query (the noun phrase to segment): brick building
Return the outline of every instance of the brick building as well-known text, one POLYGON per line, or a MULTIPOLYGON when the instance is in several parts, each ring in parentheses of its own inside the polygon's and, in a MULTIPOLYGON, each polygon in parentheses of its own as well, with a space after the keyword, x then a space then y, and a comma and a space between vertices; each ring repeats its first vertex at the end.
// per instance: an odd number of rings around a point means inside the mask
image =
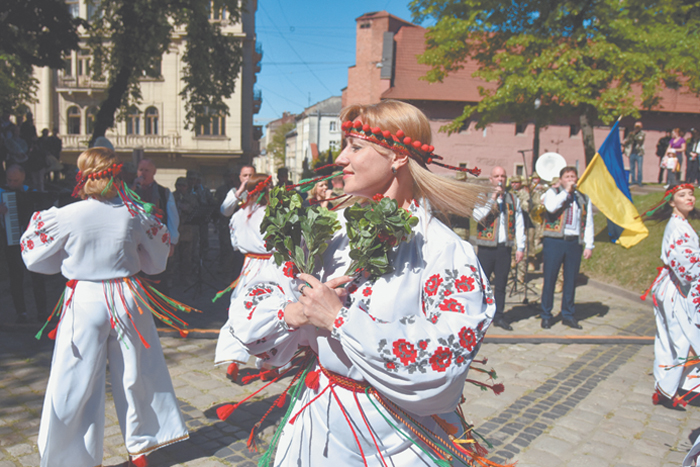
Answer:
MULTIPOLYGON (((348 86, 343 90, 342 101, 343 106, 355 103, 376 103, 383 99, 396 99, 412 103, 424 111, 431 121, 436 152, 444 157, 447 164, 481 168, 486 176, 496 164, 505 167, 509 175, 523 173, 523 156, 517 151, 531 149, 534 135, 534 123, 519 124, 506 119, 477 130, 475 118, 468 122, 460 132, 450 135, 438 132, 439 128, 460 115, 465 105, 480 101, 478 86, 494 86, 472 76, 477 64, 466 63, 463 70, 450 74, 442 83, 431 83, 420 79, 430 68, 426 65, 419 64, 416 57, 424 51, 426 29, 382 11, 365 14, 356 19, 356 62, 348 71, 348 86)), ((660 105, 652 111, 643 111, 641 120, 647 135, 645 149, 647 155, 644 159, 644 182, 656 182, 659 159, 655 156, 656 143, 667 128, 678 127, 688 130, 693 127, 700 129, 700 101, 699 97, 668 89, 661 94, 660 105)), ((581 174, 586 164, 578 119, 572 118, 540 130, 540 154, 552 151, 563 155, 569 165, 579 166, 581 174)), ((601 125, 594 128, 596 146, 600 146, 611 128, 601 125)), ((621 127, 633 127, 634 119, 626 118, 621 123, 621 127)), ((449 170, 431 167, 436 173, 451 174, 449 170)), ((528 172, 531 166, 531 153, 527 153, 528 172)))

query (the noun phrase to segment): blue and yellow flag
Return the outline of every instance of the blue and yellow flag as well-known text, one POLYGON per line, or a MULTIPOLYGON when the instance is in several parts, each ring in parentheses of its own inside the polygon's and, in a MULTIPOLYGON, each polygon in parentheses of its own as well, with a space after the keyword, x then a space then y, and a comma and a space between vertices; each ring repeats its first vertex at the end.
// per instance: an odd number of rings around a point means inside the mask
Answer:
POLYGON ((648 231, 631 200, 631 196, 624 169, 619 133, 619 120, 614 126, 578 182, 578 190, 590 197, 591 201, 610 221, 624 229, 616 242, 626 248, 633 246, 648 236, 648 231))

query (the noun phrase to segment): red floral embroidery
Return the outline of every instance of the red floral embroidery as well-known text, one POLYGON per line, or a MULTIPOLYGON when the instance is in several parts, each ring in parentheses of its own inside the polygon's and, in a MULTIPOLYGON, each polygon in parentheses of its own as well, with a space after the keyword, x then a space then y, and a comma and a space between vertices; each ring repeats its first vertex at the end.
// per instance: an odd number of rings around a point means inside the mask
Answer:
POLYGON ((30 239, 31 240, 27 240, 27 248, 30 250, 32 250, 34 246, 34 244, 32 240, 30 239))
POLYGON ((372 294, 372 288, 370 287, 366 287, 363 291, 363 295, 366 297, 371 296, 372 294))
POLYGON ((47 235, 45 233, 41 233, 40 235, 40 239, 42 243, 46 243, 48 240, 47 235))
POLYGON ((337 328, 341 327, 344 323, 344 319, 341 317, 337 317, 335 321, 334 322, 334 326, 337 328))
POLYGON ((436 324, 438 320, 438 316, 437 314, 433 314, 429 319, 431 323, 436 324))
POLYGON ((488 304, 492 304, 494 300, 492 299, 494 298, 488 297, 486 299, 486 303, 488 304))
POLYGON ((392 362, 386 362, 385 365, 387 369, 392 370, 396 370, 396 365, 392 362))
POLYGON ((417 356, 417 352, 414 346, 409 342, 404 339, 399 339, 393 343, 393 352, 396 357, 400 359, 403 365, 408 365, 416 361, 417 356))
POLYGON ((473 291, 475 287, 474 285, 475 279, 472 277, 467 277, 463 275, 455 281, 455 286, 458 291, 465 292, 469 292, 473 291))
POLYGON ((679 268, 679 272, 684 273, 685 271, 685 267, 681 266, 679 268))
POLYGON ((38 222, 37 227, 39 229, 43 228, 45 224, 43 223, 45 222, 42 221, 38 222))
POLYGON ((427 341, 423 340, 421 341, 419 341, 418 345, 422 350, 426 350, 427 348, 427 341))
POLYGON ((455 363, 459 365, 463 363, 465 359, 464 358, 464 357, 460 355, 455 359, 455 363))
POLYGON ((436 275, 431 276, 426 283, 424 288, 425 292, 428 296, 433 296, 437 294, 438 289, 440 285, 443 281, 439 274, 434 274, 436 275))
POLYGON ((253 305, 253 303, 251 302, 245 302, 245 305, 246 309, 251 309, 253 305))
POLYGON ((265 294, 268 294, 272 292, 272 289, 268 288, 261 287, 259 288, 254 289, 248 294, 252 296, 257 296, 265 294))
POLYGON ((670 265, 671 263, 671 267, 675 267, 676 265, 676 264, 675 260, 671 260, 670 265))
POLYGON ((23 252, 25 247, 23 241, 20 245, 20 249, 22 253, 23 252))
POLYGON ((155 226, 155 225, 151 227, 151 234, 155 236, 158 232, 158 226, 155 226))
POLYGON ((284 266, 283 273, 286 277, 292 278, 296 277, 296 276, 299 272, 296 266, 293 262, 289 261, 287 261, 284 266))
POLYGON ((280 309, 281 310, 279 310, 277 315, 280 320, 284 319, 284 311, 280 309))
POLYGON ((35 212, 32 218, 32 220, 36 220, 39 216, 39 212, 35 212))
POLYGON ((473 330, 464 326, 459 333, 460 344, 464 349, 465 347, 468 351, 472 351, 476 343, 476 336, 473 330))
POLYGON ((676 241, 676 244, 680 246, 683 242, 684 241, 680 239, 676 241))
POLYGON ((451 295, 452 293, 452 291, 448 289, 445 289, 443 295, 446 297, 451 295))
POLYGON ((449 348, 443 347, 438 347, 429 360, 434 371, 443 372, 448 368, 451 363, 452 359, 452 352, 449 348))
POLYGON ((165 243, 169 243, 169 239, 170 239, 169 233, 164 233, 162 237, 162 242, 165 243))
POLYGON ((448 311, 455 312, 464 313, 465 311, 464 307, 455 299, 448 299, 439 305, 439 308, 444 311, 448 311))

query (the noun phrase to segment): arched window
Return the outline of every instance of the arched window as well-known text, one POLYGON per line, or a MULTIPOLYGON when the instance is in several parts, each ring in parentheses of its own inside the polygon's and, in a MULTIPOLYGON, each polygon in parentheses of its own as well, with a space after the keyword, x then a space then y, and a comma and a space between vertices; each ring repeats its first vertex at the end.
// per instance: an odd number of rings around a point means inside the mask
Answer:
POLYGON ((81 114, 80 109, 76 106, 71 106, 67 111, 67 134, 75 134, 77 135, 81 134, 81 114))
POLYGON ((90 135, 93 133, 95 120, 98 109, 95 107, 90 107, 86 113, 85 119, 86 125, 85 124, 86 130, 86 134, 90 135))
POLYGON ((204 114, 210 117, 199 125, 195 125, 195 130, 196 136, 225 136, 225 131, 226 117, 221 113, 208 111, 204 114))
POLYGON ((140 134, 140 112, 137 107, 132 107, 128 112, 126 120, 126 135, 136 135, 140 134))
POLYGON ((154 107, 149 107, 145 113, 145 135, 158 135, 158 110, 154 107))

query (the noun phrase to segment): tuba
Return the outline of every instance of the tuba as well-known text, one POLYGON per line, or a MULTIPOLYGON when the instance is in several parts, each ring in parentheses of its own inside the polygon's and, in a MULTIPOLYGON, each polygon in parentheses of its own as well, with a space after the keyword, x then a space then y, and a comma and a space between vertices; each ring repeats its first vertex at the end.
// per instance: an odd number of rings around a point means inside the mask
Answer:
POLYGON ((542 224, 543 220, 542 216, 545 210, 545 206, 543 204, 539 204, 532 209, 531 210, 529 214, 530 214, 530 218, 533 223, 537 225, 538 225, 542 224))

